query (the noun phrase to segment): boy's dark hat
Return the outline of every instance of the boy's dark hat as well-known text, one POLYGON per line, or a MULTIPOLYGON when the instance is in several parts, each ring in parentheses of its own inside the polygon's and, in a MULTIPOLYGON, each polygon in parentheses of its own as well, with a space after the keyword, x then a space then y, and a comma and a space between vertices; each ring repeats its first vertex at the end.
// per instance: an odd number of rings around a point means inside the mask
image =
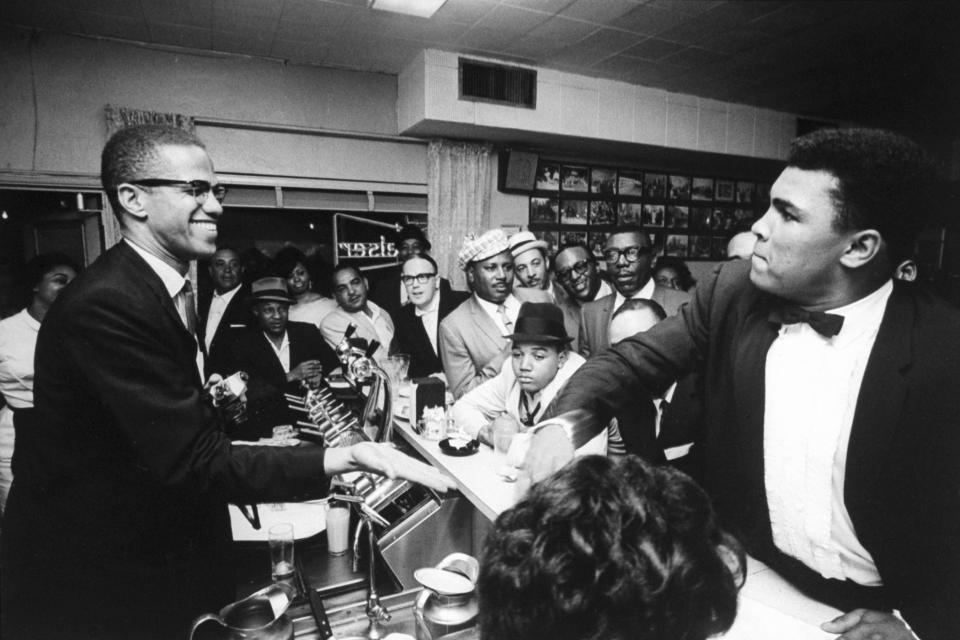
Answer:
POLYGON ((513 333, 504 337, 517 342, 552 343, 558 342, 566 344, 570 343, 574 338, 568 336, 565 328, 562 309, 554 303, 544 303, 524 302, 521 307, 515 324, 513 333))
POLYGON ((277 277, 265 277, 254 281, 251 286, 251 292, 247 299, 247 304, 251 305, 260 302, 279 302, 289 304, 295 304, 296 300, 289 295, 286 282, 283 278, 277 277))

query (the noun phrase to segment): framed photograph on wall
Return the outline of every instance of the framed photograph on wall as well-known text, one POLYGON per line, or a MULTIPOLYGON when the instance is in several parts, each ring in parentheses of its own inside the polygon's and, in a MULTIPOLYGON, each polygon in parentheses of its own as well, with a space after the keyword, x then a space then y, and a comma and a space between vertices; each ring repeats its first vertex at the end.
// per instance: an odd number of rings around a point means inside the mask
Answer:
POLYGON ((586 225, 588 221, 588 202, 585 200, 563 200, 561 203, 561 213, 560 220, 561 224, 570 225, 586 225))
POLYGON ((757 216, 753 209, 739 208, 734 210, 733 219, 732 230, 748 230, 749 228, 757 218, 757 216))
POLYGON ((617 203, 606 201, 592 201, 590 204, 590 214, 589 221, 591 225, 604 226, 614 225, 617 221, 617 203))
POLYGON ((669 196, 669 200, 689 200, 691 195, 691 181, 690 177, 684 176, 670 175, 668 180, 669 196))
POLYGON ((561 248, 571 244, 587 244, 587 232, 575 231, 562 231, 560 234, 560 244, 561 248))
POLYGON ((705 201, 709 201, 713 199, 714 189, 714 182, 712 178, 694 177, 692 180, 691 196, 693 200, 705 201))
POLYGON ((590 191, 595 194, 606 195, 612 196, 616 194, 617 180, 617 173, 616 169, 608 168, 592 168, 590 172, 590 191))
POLYGON ((547 191, 558 191, 560 187, 560 168, 559 164, 541 162, 539 166, 535 183, 535 189, 547 191))
POLYGON ((667 194, 667 177, 665 174, 653 173, 644 173, 644 198, 654 200, 661 199, 665 199, 667 194))
POLYGON ((559 203, 557 198, 535 197, 530 197, 529 225, 557 224, 558 220, 559 203))
POLYGON ((708 235, 691 235, 689 238, 688 257, 694 258, 707 259, 711 258, 712 252, 711 248, 712 244, 712 236, 708 235))
POLYGON ((584 166, 573 166, 563 165, 561 168, 561 189, 566 192, 588 192, 588 181, 589 169, 584 166))
POLYGON ((711 229, 714 231, 722 231, 729 228, 732 228, 732 212, 723 208, 714 208, 711 215, 711 229))
POLYGON ((711 246, 711 258, 715 260, 726 260, 726 247, 729 241, 726 236, 713 236, 711 246))
POLYGON ((736 182, 736 202, 739 204, 749 205, 753 203, 756 184, 752 182, 736 182))
POLYGON ((548 253, 552 256, 556 254, 558 250, 559 237, 557 231, 533 231, 535 237, 548 243, 548 253))
POLYGON ((590 249, 592 254, 597 257, 598 260, 602 260, 603 252, 608 234, 605 232, 589 232, 588 246, 590 249))
POLYGON ((645 227, 660 227, 664 226, 665 214, 665 206, 661 204, 643 204, 641 224, 645 227))
POLYGON ((682 257, 686 257, 688 252, 688 236, 684 234, 683 235, 675 234, 667 234, 664 249, 664 255, 682 257))
POLYGON ((626 202, 620 202, 619 207, 618 225, 627 226, 640 225, 642 217, 642 206, 640 203, 626 202))
POLYGON ((619 172, 618 185, 618 195, 625 196, 634 196, 639 197, 643 195, 643 174, 639 171, 628 171, 622 170, 619 172))
POLYGON ((763 183, 756 184, 755 199, 758 204, 764 207, 770 204, 770 189, 771 185, 763 183))
POLYGON ((654 255, 659 256, 664 255, 664 250, 665 234, 661 232, 654 233, 647 233, 650 240, 654 255))
POLYGON ((719 202, 734 202, 734 181, 730 180, 718 180, 715 181, 715 200, 719 202))
POLYGON ((666 226, 674 228, 686 228, 688 225, 689 211, 689 207, 677 205, 667 205, 666 210, 666 226))
POLYGON ((697 206, 690 208, 689 227, 692 231, 707 231, 711 229, 711 207, 701 207, 697 206))

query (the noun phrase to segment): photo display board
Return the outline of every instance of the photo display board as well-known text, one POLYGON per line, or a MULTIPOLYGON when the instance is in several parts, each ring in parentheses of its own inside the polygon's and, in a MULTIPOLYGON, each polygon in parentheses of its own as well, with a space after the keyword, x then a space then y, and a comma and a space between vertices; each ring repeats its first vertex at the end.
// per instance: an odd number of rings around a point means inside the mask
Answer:
POLYGON ((552 253, 566 245, 579 242, 587 245, 599 257, 609 233, 619 227, 639 225, 649 234, 656 254, 676 256, 688 260, 724 260, 727 241, 735 233, 746 230, 769 206, 770 184, 721 176, 678 173, 662 170, 598 166, 541 159, 538 166, 534 192, 529 199, 529 228, 537 237, 548 241, 552 253))

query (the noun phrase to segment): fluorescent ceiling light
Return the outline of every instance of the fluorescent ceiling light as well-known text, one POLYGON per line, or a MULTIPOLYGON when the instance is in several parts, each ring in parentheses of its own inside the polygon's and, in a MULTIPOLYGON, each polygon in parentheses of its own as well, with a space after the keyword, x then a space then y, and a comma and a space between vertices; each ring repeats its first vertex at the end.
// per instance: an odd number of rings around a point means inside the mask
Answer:
POLYGON ((374 9, 379 10, 410 15, 423 18, 431 18, 447 0, 370 0, 369 6, 374 9))

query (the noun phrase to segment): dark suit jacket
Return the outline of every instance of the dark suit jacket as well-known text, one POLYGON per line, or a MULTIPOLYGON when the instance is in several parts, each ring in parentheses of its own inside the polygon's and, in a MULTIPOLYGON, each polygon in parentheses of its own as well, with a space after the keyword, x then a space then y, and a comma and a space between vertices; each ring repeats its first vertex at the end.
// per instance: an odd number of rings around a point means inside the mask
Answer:
MULTIPOLYGON (((918 288, 896 280, 860 388, 848 449, 844 499, 858 538, 875 560, 892 606, 898 607, 921 639, 934 640, 960 637, 960 473, 960 392, 960 312, 918 288)), ((553 404, 552 413, 582 407, 608 414, 642 384, 658 391, 681 372, 703 366, 705 411, 710 421, 705 443, 706 487, 713 495, 720 515, 743 535, 751 553, 776 560, 764 487, 763 433, 765 356, 779 329, 767 316, 778 300, 756 289, 748 279, 749 261, 725 263, 698 287, 694 299, 677 317, 669 318, 644 334, 628 339, 584 364, 553 404)), ((574 441, 581 442, 590 434, 581 434, 574 441)))
POLYGON ((35 425, 18 439, 15 455, 16 476, 2 526, 4 638, 70 636, 74 638, 186 638, 192 617, 219 608, 233 599, 232 573, 224 562, 231 538, 226 504, 315 498, 327 491, 322 448, 231 447, 202 391, 194 339, 184 327, 159 276, 124 241, 103 254, 61 294, 44 319, 36 350, 35 425))
MULTIPOLYGON (((428 376, 433 373, 443 373, 443 365, 441 355, 434 350, 420 317, 416 315, 416 309, 411 303, 400 308, 394 318, 395 331, 390 353, 406 353, 410 355, 410 363, 407 375, 412 378, 428 376)), ((469 297, 469 293, 440 288, 439 292, 438 326, 435 338, 439 350, 439 322, 469 297)))
MULTIPOLYGON (((401 305, 401 290, 402 284, 400 279, 402 266, 398 265, 397 267, 389 269, 389 273, 382 273, 379 278, 372 286, 369 299, 388 312, 394 320, 401 309, 407 305, 401 305)), ((449 294, 452 290, 449 282, 446 278, 440 277, 440 291, 449 294)))
POLYGON ((198 339, 205 354, 205 374, 208 378, 212 373, 218 373, 224 376, 230 375, 236 371, 230 362, 230 343, 256 323, 247 301, 250 292, 249 285, 242 284, 227 306, 211 342, 210 349, 206 348, 204 341, 209 310, 212 298, 202 298, 198 310, 198 339))
MULTIPOLYGON (((579 353, 587 358, 598 353, 610 345, 609 334, 610 321, 614 311, 613 306, 617 295, 614 293, 584 304, 581 308, 579 343, 579 353)), ((690 300, 690 293, 679 291, 656 285, 651 299, 661 305, 669 316, 677 313, 681 305, 690 300)))
MULTIPOLYGON (((247 392, 247 421, 235 435, 244 440, 270 436, 273 427, 282 424, 293 424, 302 417, 289 409, 283 394, 304 395, 299 382, 288 383, 282 365, 261 329, 257 327, 249 330, 231 344, 231 361, 236 370, 245 371, 249 376, 247 392)), ((288 322, 287 333, 290 346, 290 369, 307 360, 320 360, 326 375, 340 366, 336 353, 325 341, 321 332, 312 323, 288 322)))

